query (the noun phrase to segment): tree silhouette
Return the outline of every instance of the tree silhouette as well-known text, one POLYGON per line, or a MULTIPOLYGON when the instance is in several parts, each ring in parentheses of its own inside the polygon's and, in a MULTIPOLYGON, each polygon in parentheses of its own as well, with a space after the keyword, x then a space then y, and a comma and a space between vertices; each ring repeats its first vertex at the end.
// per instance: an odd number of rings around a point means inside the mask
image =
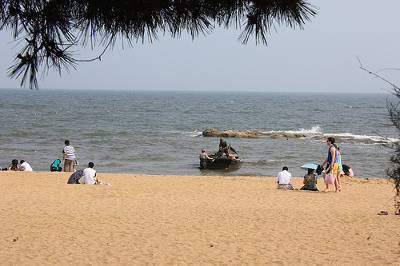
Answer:
MULTIPOLYGON (((390 119, 394 126, 400 131, 400 111, 399 107, 400 103, 400 88, 396 85, 376 73, 371 71, 367 69, 362 65, 360 60, 358 59, 360 65, 360 69, 361 69, 378 78, 389 84, 392 88, 390 92, 394 96, 398 99, 398 102, 394 102, 387 99, 387 107, 389 114, 390 119)), ((394 180, 395 190, 396 188, 395 201, 395 205, 396 211, 399 211, 400 205, 400 142, 393 142, 390 146, 393 150, 393 154, 390 158, 391 166, 387 171, 389 178, 394 180)), ((400 69, 389 69, 392 70, 400 70, 400 69)), ((384 70, 389 70, 388 68, 384 70)))
POLYGON ((66 0, 9 0, 0 2, 1 7, 0 16, 0 30, 7 30, 12 32, 13 38, 23 46, 15 59, 15 64, 9 68, 9 77, 14 78, 21 78, 21 87, 28 82, 31 89, 38 87, 37 76, 40 66, 44 67, 43 73, 47 73, 49 69, 54 69, 61 74, 62 69, 76 68, 77 63, 81 61, 74 57, 73 47, 89 45, 93 46, 100 45, 105 47, 104 51, 96 58, 91 60, 100 60, 103 53, 120 38, 127 40, 130 45, 135 42, 148 40, 150 43, 158 38, 158 34, 164 34, 168 33, 173 37, 179 37, 185 31, 193 37, 210 34, 216 26, 227 28, 231 27, 240 28, 245 27, 238 39, 245 45, 251 36, 255 36, 256 44, 267 44, 267 34, 271 29, 283 24, 290 27, 302 29, 305 22, 316 15, 315 7, 303 0, 256 0, 252 1, 202 0, 119 0, 108 1, 90 0, 85 1, 81 0, 70 1, 66 0))

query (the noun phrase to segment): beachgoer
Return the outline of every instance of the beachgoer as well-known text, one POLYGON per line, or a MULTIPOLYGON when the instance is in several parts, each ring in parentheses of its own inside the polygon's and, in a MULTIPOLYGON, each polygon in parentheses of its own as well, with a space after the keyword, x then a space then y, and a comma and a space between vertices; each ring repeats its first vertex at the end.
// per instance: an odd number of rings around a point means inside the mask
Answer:
POLYGON ((326 189, 323 191, 326 192, 330 191, 329 186, 330 184, 334 185, 334 179, 333 182, 329 179, 325 178, 327 174, 332 174, 335 178, 337 174, 338 165, 337 160, 337 150, 334 144, 335 144, 335 140, 332 136, 327 139, 327 144, 329 147, 328 152, 328 156, 327 158, 322 165, 322 167, 326 164, 327 164, 326 171, 325 175, 324 173, 324 181, 326 185, 326 189))
POLYGON ((80 164, 79 163, 75 155, 74 162, 73 169, 74 173, 76 170, 76 166, 80 164))
POLYGON ((286 166, 285 165, 282 169, 282 171, 278 173, 277 177, 278 189, 286 189, 293 190, 293 186, 291 184, 291 174, 288 170, 288 167, 286 166))
POLYGON ((84 182, 86 184, 93 185, 98 183, 98 179, 96 177, 96 171, 92 168, 94 167, 94 163, 93 162, 89 162, 88 166, 89 167, 83 170, 84 182))
POLYGON ((223 138, 220 139, 219 148, 219 156, 223 156, 222 155, 224 152, 228 158, 229 156, 229 147, 227 141, 223 140, 223 138))
POLYGON ((354 174, 352 168, 350 166, 343 164, 343 170, 344 174, 342 175, 349 177, 354 177, 354 174))
POLYGON ((59 159, 57 159, 51 163, 50 167, 50 171, 53 172, 57 171, 60 172, 62 171, 62 167, 59 166, 61 162, 61 160, 59 159))
POLYGON ((14 171, 18 171, 19 167, 18 166, 18 161, 17 159, 13 159, 10 165, 9 166, 8 170, 14 171))
POLYGON ((299 190, 304 190, 319 191, 316 185, 317 183, 317 176, 318 175, 314 174, 314 169, 308 169, 308 174, 305 175, 304 178, 303 182, 304 186, 299 190))
POLYGON ((21 159, 20 164, 19 170, 22 171, 33 171, 33 170, 29 164, 23 160, 22 161, 21 159))
POLYGON ((343 189, 342 188, 340 180, 340 176, 343 174, 344 174, 342 166, 341 159, 340 147, 335 145, 335 146, 337 149, 337 160, 338 166, 337 173, 335 181, 335 185, 336 191, 334 192, 339 192, 343 189))
POLYGON ((75 151, 74 147, 70 145, 70 144, 69 140, 65 140, 65 146, 63 150, 64 169, 65 172, 72 172, 74 171, 74 167, 75 151))
POLYGON ((205 169, 207 166, 207 161, 212 159, 206 154, 205 149, 202 149, 202 152, 199 157, 200 161, 200 169, 205 169))
POLYGON ((83 171, 85 170, 78 170, 72 174, 67 182, 67 184, 84 184, 84 178, 82 178, 83 176, 83 171))

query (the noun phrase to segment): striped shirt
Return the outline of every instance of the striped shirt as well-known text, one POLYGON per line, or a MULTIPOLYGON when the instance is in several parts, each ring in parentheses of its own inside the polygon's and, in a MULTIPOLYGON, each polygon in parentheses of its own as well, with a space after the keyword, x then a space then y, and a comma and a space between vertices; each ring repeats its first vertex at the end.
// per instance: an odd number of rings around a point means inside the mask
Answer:
POLYGON ((75 151, 74 147, 73 147, 70 145, 64 147, 65 159, 69 160, 73 160, 75 157, 75 151))

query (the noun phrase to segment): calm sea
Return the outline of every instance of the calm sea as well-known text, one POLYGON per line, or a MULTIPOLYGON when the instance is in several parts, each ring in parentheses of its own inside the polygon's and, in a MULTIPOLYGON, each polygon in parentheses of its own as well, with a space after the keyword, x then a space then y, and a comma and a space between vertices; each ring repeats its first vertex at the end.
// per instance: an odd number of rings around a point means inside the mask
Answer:
POLYGON ((327 155, 326 137, 331 136, 343 139, 338 144, 341 148, 343 163, 350 165, 359 178, 376 177, 385 178, 392 150, 381 145, 381 142, 397 141, 399 133, 389 120, 385 102, 389 94, 358 94, 227 92, 125 91, 52 90, 2 89, 0 100, 1 137, 0 166, 7 167, 13 158, 29 162, 35 171, 49 171, 50 162, 58 158, 62 159, 64 140, 68 139, 75 148, 80 165, 78 169, 83 168, 92 160, 98 173, 164 174, 185 175, 230 175, 275 176, 285 164, 294 176, 304 176, 305 171, 299 167, 306 163, 322 164, 327 155), (203 137, 201 133, 207 128, 242 130, 256 130, 264 132, 283 132, 302 133, 308 136, 301 138, 292 138, 226 139, 243 158, 239 168, 223 171, 200 171, 198 157, 202 148, 211 153, 217 151, 219 138, 203 137))

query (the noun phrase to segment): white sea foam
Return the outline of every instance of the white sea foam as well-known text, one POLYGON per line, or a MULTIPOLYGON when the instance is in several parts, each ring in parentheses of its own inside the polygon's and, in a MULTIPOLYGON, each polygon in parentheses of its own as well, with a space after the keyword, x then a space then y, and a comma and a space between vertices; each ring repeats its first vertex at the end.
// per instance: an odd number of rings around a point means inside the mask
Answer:
POLYGON ((181 134, 191 137, 197 137, 202 136, 202 132, 200 130, 200 132, 196 130, 193 132, 184 132, 181 134))
POLYGON ((339 138, 347 140, 358 140, 362 142, 367 142, 364 144, 375 144, 388 143, 399 142, 400 140, 396 138, 389 138, 381 136, 376 136, 360 135, 349 133, 338 133, 326 134, 325 132, 324 136, 330 136, 339 138))
POLYGON ((319 135, 323 134, 321 130, 320 126, 316 125, 318 126, 314 126, 310 129, 306 129, 302 128, 296 131, 285 131, 288 133, 297 133, 309 135, 319 135))
POLYGON ((299 130, 277 131, 270 131, 266 133, 274 133, 279 132, 295 134, 302 134, 306 135, 311 138, 321 139, 322 138, 332 137, 339 138, 343 142, 349 142, 363 144, 383 144, 387 143, 387 144, 396 142, 400 142, 400 139, 396 138, 392 138, 374 135, 360 135, 347 132, 341 133, 335 133, 323 132, 320 126, 316 125, 309 129, 300 128, 299 130))

